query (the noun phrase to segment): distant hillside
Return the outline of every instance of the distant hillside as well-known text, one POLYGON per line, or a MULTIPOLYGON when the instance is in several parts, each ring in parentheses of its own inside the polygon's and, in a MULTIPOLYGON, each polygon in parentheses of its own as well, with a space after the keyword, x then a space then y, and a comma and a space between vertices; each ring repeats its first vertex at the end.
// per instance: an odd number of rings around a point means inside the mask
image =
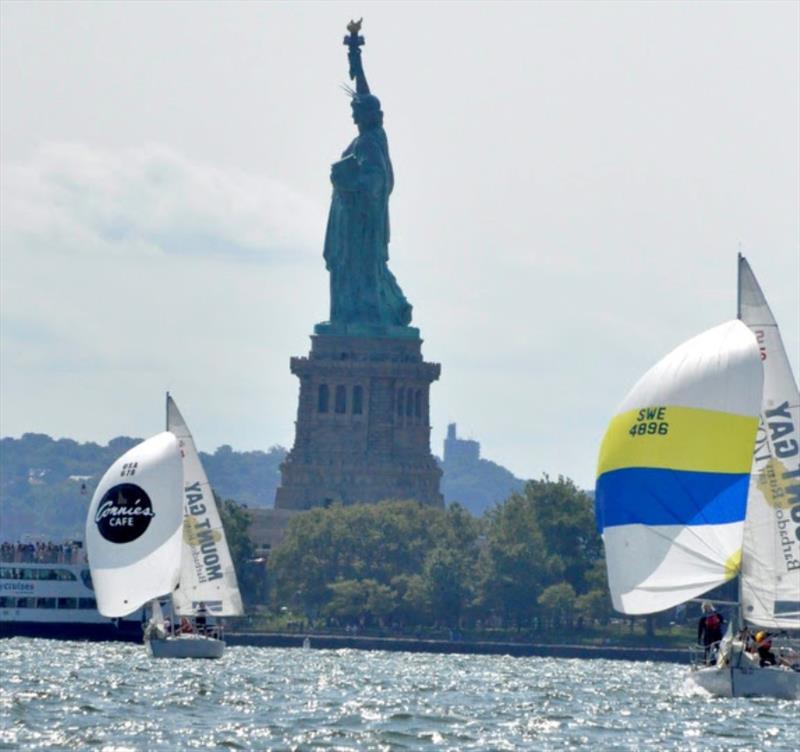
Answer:
POLYGON ((481 516, 495 504, 506 500, 512 493, 523 489, 525 481, 515 477, 509 470, 491 461, 484 459, 480 459, 470 462, 450 461, 446 463, 443 461, 439 463, 443 471, 441 490, 447 504, 458 502, 476 516, 481 516))
POLYGON ((496 463, 480 457, 480 443, 474 440, 458 438, 456 432, 456 423, 448 425, 447 436, 444 443, 444 459, 439 462, 443 472, 441 490, 447 504, 458 502, 476 516, 480 516, 497 503, 504 501, 514 492, 521 491, 525 484, 524 480, 515 477, 510 471, 496 463))
MULTIPOLYGON (((72 537, 82 538, 87 507, 100 477, 118 457, 142 439, 118 436, 104 446, 92 442, 80 443, 70 439, 55 440, 48 435, 29 433, 18 439, 8 437, 0 440, 0 540, 14 540, 26 535, 59 540, 72 537)), ((212 454, 201 452, 201 458, 212 486, 220 497, 233 499, 250 507, 271 507, 280 478, 279 467, 286 454, 285 448, 276 446, 266 451, 239 452, 224 444, 212 454)), ((452 448, 440 463, 443 470, 442 491, 447 503, 459 502, 476 516, 523 487, 524 482, 496 463, 477 457, 477 450, 460 454, 452 448)), ((458 441, 460 445, 478 444, 458 441)))
MULTIPOLYGON (((27 534, 58 539, 69 537, 82 537, 87 507, 99 479, 114 460, 142 439, 127 437, 115 437, 105 447, 91 442, 81 444, 69 439, 53 440, 49 435, 28 433, 17 439, 7 437, 0 440, 0 540, 11 540, 27 534)), ((268 451, 234 452, 230 446, 223 445, 212 454, 201 452, 201 458, 212 486, 222 498, 232 498, 249 506, 271 506, 280 477, 278 467, 286 453, 282 447, 273 447, 268 451)))

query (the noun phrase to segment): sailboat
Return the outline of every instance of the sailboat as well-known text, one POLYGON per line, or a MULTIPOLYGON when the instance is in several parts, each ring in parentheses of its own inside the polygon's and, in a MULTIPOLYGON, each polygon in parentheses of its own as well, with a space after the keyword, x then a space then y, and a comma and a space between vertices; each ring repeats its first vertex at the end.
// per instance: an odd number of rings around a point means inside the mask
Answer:
POLYGON ((219 630, 203 623, 201 628, 173 629, 176 615, 186 627, 205 621, 206 614, 214 616, 240 615, 243 611, 234 568, 215 501, 192 437, 173 399, 167 394, 167 430, 137 445, 115 461, 100 481, 89 508, 86 526, 87 549, 99 612, 108 617, 120 617, 148 603, 152 614, 145 630, 145 642, 153 657, 221 658, 226 646, 219 630), (161 602, 169 601, 174 618, 165 620, 161 602))
MULTIPOLYGON (((775 321, 745 258, 739 257, 739 318, 714 328, 682 344, 651 368, 630 391, 612 420, 601 445, 596 482, 596 510, 598 526, 604 540, 610 591, 615 609, 626 614, 651 614, 682 604, 740 575, 740 620, 748 627, 800 629, 800 481, 798 462, 798 393, 775 321)), ((730 626, 715 664, 691 671, 692 681, 718 696, 767 696, 800 699, 800 665, 788 654, 774 666, 761 666, 757 655, 749 651, 746 629, 738 632, 730 626)))

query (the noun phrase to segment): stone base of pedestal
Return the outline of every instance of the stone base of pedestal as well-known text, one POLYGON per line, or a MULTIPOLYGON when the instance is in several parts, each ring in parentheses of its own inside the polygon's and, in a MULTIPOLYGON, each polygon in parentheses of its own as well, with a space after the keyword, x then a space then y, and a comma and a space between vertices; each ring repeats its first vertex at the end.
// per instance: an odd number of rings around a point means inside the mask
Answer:
POLYGON ((310 356, 291 358, 291 371, 301 380, 294 446, 281 467, 282 483, 276 494, 275 508, 306 509, 338 502, 345 504, 386 500, 409 499, 430 505, 443 507, 443 498, 439 490, 441 473, 430 450, 429 385, 439 377, 440 365, 422 361, 421 341, 417 338, 339 336, 328 334, 313 336, 310 356))

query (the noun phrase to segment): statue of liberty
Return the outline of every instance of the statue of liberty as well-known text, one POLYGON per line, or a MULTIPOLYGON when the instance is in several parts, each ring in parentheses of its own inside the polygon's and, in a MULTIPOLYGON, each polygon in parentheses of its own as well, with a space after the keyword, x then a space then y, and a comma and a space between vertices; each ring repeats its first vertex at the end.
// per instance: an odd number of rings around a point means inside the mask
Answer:
POLYGON ((361 48, 365 41, 359 34, 361 22, 350 21, 344 43, 348 47, 349 75, 356 89, 346 88, 351 97, 352 116, 359 133, 331 169, 333 192, 325 238, 324 257, 330 276, 330 322, 317 327, 318 333, 342 331, 352 333, 407 327, 411 320, 412 307, 405 298, 395 278, 388 267, 388 247, 390 236, 388 203, 394 181, 380 102, 370 91, 361 61, 361 48))

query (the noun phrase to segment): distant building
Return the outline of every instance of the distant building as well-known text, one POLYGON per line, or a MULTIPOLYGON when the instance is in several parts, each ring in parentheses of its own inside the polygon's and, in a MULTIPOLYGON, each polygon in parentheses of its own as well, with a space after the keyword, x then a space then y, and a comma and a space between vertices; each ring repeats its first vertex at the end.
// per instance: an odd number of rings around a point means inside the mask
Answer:
POLYGON ((480 458, 480 443, 474 440, 457 438, 456 423, 450 423, 448 427, 446 438, 444 442, 442 492, 447 504, 459 503, 476 516, 480 516, 496 504, 504 501, 513 493, 522 490, 525 481, 516 477, 507 469, 489 460, 480 458))
POLYGON ((42 485, 46 483, 45 477, 49 474, 49 469, 31 468, 28 471, 28 483, 31 485, 42 485))
POLYGON ((298 512, 294 510, 248 508, 248 512, 250 519, 248 534, 254 546, 256 557, 268 559, 271 552, 281 543, 285 536, 288 528, 289 522, 298 512))
POLYGON ((457 438, 456 431, 456 423, 449 423, 447 430, 447 436, 444 442, 444 448, 443 457, 444 463, 468 463, 477 462, 480 458, 480 446, 479 442, 469 439, 463 439, 457 438))

